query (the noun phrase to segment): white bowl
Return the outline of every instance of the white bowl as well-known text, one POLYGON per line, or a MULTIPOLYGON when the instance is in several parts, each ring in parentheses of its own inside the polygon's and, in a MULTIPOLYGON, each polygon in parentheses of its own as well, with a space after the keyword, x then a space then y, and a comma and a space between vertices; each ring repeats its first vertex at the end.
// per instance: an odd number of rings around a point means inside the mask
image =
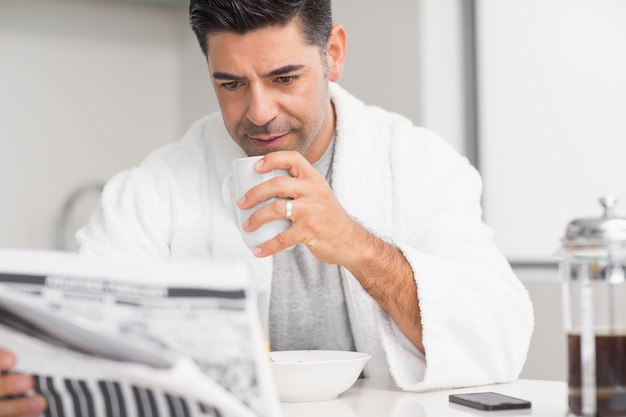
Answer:
POLYGON ((313 350, 302 350, 300 351, 280 351, 270 352, 270 360, 280 400, 285 402, 308 401, 318 401, 334 399, 351 387, 357 379, 371 355, 364 353, 345 351, 313 350))

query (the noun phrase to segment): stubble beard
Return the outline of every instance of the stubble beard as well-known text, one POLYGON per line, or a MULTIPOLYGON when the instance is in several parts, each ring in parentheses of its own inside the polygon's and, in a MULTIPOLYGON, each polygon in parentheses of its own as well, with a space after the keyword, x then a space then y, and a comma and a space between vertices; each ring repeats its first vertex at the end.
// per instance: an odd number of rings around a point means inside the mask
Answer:
POLYGON ((264 155, 272 152, 290 150, 296 151, 304 155, 311 145, 319 132, 322 123, 320 122, 314 131, 310 135, 306 136, 302 129, 302 125, 292 126, 273 124, 270 123, 260 127, 250 123, 242 123, 237 128, 237 142, 244 152, 249 156, 255 156, 264 155), (255 145, 250 138, 257 136, 276 136, 283 135, 286 133, 296 139, 289 138, 290 143, 286 146, 271 148, 260 148, 255 145))

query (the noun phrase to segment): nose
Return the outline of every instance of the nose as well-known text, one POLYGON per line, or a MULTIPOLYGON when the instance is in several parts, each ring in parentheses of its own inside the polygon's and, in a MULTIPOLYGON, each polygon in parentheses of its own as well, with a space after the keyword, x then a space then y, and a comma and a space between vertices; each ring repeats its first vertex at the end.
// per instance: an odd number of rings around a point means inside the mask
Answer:
POLYGON ((260 85, 257 85, 249 89, 249 102, 247 116, 251 122, 258 126, 263 126, 275 118, 278 114, 278 107, 275 98, 270 90, 260 85))

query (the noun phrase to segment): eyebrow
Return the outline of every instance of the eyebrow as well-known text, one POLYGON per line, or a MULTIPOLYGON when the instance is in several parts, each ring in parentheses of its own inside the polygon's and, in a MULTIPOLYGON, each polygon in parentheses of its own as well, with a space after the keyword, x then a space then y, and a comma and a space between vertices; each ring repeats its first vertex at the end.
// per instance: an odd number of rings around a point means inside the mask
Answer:
MULTIPOLYGON (((269 78, 279 76, 303 69, 305 65, 287 65, 282 67, 275 69, 267 73, 262 75, 262 78, 269 78)), ((213 79, 220 80, 236 81, 246 78, 241 76, 236 75, 225 72, 218 71, 213 73, 213 79)))

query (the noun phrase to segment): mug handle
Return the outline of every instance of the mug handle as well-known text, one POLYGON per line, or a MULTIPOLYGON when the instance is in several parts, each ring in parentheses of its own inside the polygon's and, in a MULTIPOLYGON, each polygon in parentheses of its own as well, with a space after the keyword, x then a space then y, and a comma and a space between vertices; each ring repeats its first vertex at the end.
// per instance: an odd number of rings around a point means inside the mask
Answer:
POLYGON ((237 225, 238 223, 237 216, 235 210, 234 204, 233 203, 234 199, 232 195, 232 173, 229 173, 224 179, 222 185, 222 195, 224 203, 229 214, 233 222, 237 225))

